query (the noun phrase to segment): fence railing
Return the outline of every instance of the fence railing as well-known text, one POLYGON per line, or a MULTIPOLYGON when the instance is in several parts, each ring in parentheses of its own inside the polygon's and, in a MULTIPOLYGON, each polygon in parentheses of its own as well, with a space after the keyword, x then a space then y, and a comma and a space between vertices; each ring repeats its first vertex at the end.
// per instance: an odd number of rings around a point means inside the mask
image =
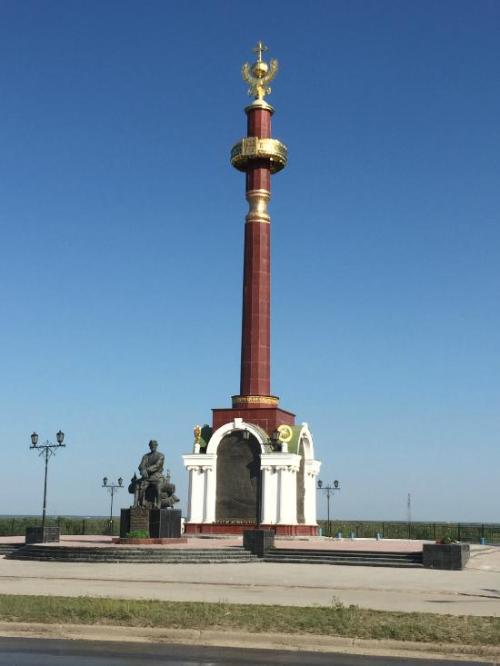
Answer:
MULTIPOLYGON (((382 538, 429 540, 437 540, 445 538, 450 538, 459 541, 474 543, 486 542, 500 544, 500 523, 460 523, 384 521, 334 520, 330 521, 330 530, 326 520, 317 521, 325 536, 335 536, 340 532, 345 539, 351 536, 362 538, 374 538, 378 533, 382 538)), ((110 535, 109 518, 89 518, 67 517, 47 517, 47 525, 59 526, 61 534, 82 535, 110 535)), ((0 536, 13 536, 24 535, 27 526, 36 526, 41 524, 41 518, 37 517, 16 516, 0 518, 0 536)), ((114 516, 112 535, 119 535, 119 517, 114 516)))
POLYGON ((427 522, 369 521, 352 521, 332 520, 329 527, 326 520, 320 520, 318 523, 324 535, 335 536, 340 532, 344 538, 353 535, 360 538, 374 538, 378 533, 382 538, 429 540, 439 540, 445 538, 449 538, 459 541, 474 543, 500 543, 500 523, 461 523, 427 522))

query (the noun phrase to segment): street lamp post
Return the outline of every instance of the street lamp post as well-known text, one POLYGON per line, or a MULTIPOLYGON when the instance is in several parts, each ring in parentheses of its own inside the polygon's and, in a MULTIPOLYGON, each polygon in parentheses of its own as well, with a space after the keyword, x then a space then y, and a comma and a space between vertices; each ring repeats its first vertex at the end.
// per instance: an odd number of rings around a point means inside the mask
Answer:
POLYGON ((115 482, 108 483, 108 477, 104 477, 103 480, 102 487, 107 489, 109 494, 111 498, 110 505, 110 512, 109 527, 110 535, 114 534, 113 533, 113 503, 115 492, 124 487, 123 486, 123 480, 121 477, 118 479, 118 483, 113 483, 115 482))
POLYGON ((42 523, 42 533, 44 532, 46 520, 47 483, 48 463, 50 457, 55 454, 56 449, 67 446, 64 443, 64 434, 60 429, 56 435, 57 444, 47 441, 43 444, 38 444, 38 434, 34 431, 31 436, 31 444, 30 449, 34 449, 39 450, 39 455, 44 456, 45 460, 44 485, 43 500, 42 523))
POLYGON ((322 491, 326 493, 327 501, 327 525, 328 535, 331 536, 330 511, 330 499, 336 491, 340 491, 340 485, 338 480, 333 481, 333 482, 326 486, 323 486, 323 482, 320 480, 318 480, 317 489, 322 491))

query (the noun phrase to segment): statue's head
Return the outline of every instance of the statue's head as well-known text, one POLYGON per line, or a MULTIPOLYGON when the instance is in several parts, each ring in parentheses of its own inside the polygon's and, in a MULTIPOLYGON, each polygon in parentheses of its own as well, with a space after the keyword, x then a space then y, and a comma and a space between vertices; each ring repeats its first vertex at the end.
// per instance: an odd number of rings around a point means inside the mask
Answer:
POLYGON ((153 452, 157 450, 158 446, 158 442, 155 440, 150 440, 149 445, 150 450, 153 452))

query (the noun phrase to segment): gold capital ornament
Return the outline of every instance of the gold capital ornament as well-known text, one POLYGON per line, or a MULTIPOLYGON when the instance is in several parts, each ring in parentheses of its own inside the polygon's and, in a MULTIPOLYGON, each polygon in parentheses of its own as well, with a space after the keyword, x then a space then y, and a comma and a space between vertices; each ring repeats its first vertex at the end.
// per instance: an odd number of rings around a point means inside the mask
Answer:
POLYGON ((259 100, 264 100, 265 95, 270 94, 272 89, 267 85, 271 82, 278 72, 278 60, 272 59, 267 63, 262 58, 262 54, 269 49, 264 45, 262 41, 259 41, 253 50, 257 56, 256 62, 251 65, 245 63, 242 68, 242 76, 244 80, 249 86, 248 94, 259 100))

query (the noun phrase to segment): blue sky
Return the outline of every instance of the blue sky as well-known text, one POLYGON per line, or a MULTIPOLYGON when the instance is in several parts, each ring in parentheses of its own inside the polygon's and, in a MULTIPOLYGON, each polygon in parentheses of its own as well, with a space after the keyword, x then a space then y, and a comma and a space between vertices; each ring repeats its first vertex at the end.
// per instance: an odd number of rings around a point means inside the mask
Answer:
MULTIPOLYGON (((212 407, 228 406, 239 385, 243 221, 246 210, 243 177, 229 167, 230 146, 245 133, 246 89, 239 70, 259 38, 281 62, 270 100, 275 107, 273 135, 289 145, 289 168, 273 178, 272 387, 284 406, 312 427, 324 482, 339 478, 343 489, 335 498, 334 515, 346 518, 402 519, 410 491, 415 519, 499 521, 500 419, 499 287, 500 211, 500 3, 491 1, 272 2, 265 6, 265 17, 253 17, 245 2, 3 1, 0 6, 0 300, 0 436, 4 468, 0 513, 29 513, 41 510, 43 463, 28 449, 31 430, 50 440, 61 427, 69 445, 49 463, 49 513, 104 514, 109 506, 100 478, 131 477, 150 438, 159 439, 185 507, 187 480, 180 455, 191 451, 193 425, 210 421, 212 407)), ((130 504, 124 490, 117 505, 130 504)))

